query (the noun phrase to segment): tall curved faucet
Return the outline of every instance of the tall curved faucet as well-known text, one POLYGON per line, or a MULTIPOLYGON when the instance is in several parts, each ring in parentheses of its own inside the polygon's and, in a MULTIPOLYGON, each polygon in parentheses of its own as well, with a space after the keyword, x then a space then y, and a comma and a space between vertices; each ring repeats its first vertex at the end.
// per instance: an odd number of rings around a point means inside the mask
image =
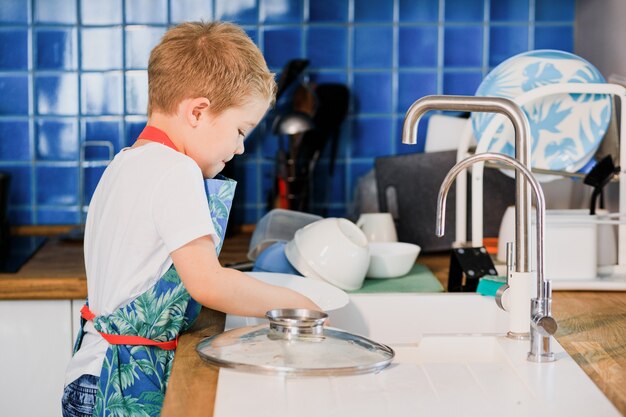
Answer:
MULTIPOLYGON (((437 217, 436 232, 437 236, 443 236, 445 231, 445 210, 448 191, 459 173, 478 162, 497 162, 512 166, 517 172, 525 178, 535 195, 536 208, 537 292, 536 298, 532 298, 530 319, 531 346, 528 359, 535 362, 545 362, 554 360, 554 355, 551 350, 550 337, 557 331, 557 323, 551 316, 551 288, 550 281, 545 279, 544 270, 545 202, 544 194, 540 185, 529 169, 516 160, 503 154, 491 153, 481 153, 469 157, 459 162, 448 172, 441 185, 437 201, 437 217)), ((520 223, 522 219, 516 218, 516 223, 520 223)))
MULTIPOLYGON (((530 129, 528 121, 522 110, 511 100, 505 98, 495 97, 451 96, 426 96, 415 101, 408 110, 405 117, 402 132, 402 143, 407 144, 416 144, 416 131, 420 118, 427 112, 433 110, 473 112, 489 112, 505 114, 512 123, 515 131, 515 158, 523 165, 530 168, 530 129)), ((524 220, 516 222, 515 234, 516 238, 515 244, 516 272, 531 272, 531 266, 529 230, 530 220, 530 193, 526 181, 516 173, 516 218, 524 220)))

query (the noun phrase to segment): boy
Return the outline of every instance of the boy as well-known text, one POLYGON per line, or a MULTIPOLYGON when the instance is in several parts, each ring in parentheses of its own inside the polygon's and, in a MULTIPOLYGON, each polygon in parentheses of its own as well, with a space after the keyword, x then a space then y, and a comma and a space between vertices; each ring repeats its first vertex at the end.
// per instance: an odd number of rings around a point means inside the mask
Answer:
POLYGON ((148 67, 149 85, 148 123, 135 144, 117 154, 102 176, 89 207, 85 232, 85 262, 87 274, 89 303, 81 310, 84 326, 76 342, 75 353, 67 369, 63 406, 63 417, 99 415, 159 415, 178 335, 192 324, 202 305, 232 314, 261 317, 271 308, 299 308, 320 309, 311 300, 293 291, 261 283, 238 271, 221 267, 217 258, 234 189, 232 181, 208 180, 208 187, 218 187, 207 198, 203 178, 214 178, 234 155, 243 153, 245 136, 258 124, 273 100, 276 85, 259 50, 239 27, 225 23, 184 23, 168 31, 151 53, 148 67))

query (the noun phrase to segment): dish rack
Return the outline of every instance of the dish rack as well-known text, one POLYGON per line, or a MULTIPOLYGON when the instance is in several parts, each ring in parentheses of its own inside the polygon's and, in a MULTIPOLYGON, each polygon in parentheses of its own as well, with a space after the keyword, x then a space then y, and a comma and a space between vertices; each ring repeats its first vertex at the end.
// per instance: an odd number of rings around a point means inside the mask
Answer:
MULTIPOLYGON (((607 214, 595 219, 590 219, 593 223, 618 225, 617 248, 617 264, 603 268, 594 280, 553 281, 553 290, 581 290, 626 291, 626 169, 621 169, 618 176, 619 184, 619 212, 607 214)), ((473 247, 483 246, 483 179, 484 163, 476 163, 471 170, 472 191, 471 202, 471 242, 467 238, 467 171, 459 173, 456 183, 456 246, 467 244, 473 247)), ((626 88, 620 85, 607 83, 560 83, 538 87, 512 99, 519 106, 547 96, 559 94, 605 94, 620 98, 620 123, 619 127, 620 155, 620 164, 626 164, 626 146, 621 146, 621 140, 626 137, 626 88)), ((470 147, 473 136, 471 123, 467 123, 457 151, 457 163, 470 155, 470 147)), ((483 133, 484 137, 491 138, 505 120, 505 116, 498 114, 491 121, 483 133)), ((481 140, 474 153, 486 153, 489 140, 481 140)), ((563 176, 564 172, 540 170, 545 173, 563 176)))

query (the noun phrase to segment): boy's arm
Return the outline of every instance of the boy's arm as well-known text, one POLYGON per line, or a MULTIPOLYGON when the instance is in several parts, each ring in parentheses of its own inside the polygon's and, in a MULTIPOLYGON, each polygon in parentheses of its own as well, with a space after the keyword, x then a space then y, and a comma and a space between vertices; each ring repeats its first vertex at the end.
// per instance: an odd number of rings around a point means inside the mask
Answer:
POLYGON ((287 288, 270 285, 257 280, 239 271, 221 266, 217 257, 213 241, 208 235, 190 242, 171 253, 171 257, 185 287, 192 297, 204 306, 230 314, 245 316, 265 317, 266 311, 277 308, 305 308, 321 311, 320 307, 304 296, 287 288))

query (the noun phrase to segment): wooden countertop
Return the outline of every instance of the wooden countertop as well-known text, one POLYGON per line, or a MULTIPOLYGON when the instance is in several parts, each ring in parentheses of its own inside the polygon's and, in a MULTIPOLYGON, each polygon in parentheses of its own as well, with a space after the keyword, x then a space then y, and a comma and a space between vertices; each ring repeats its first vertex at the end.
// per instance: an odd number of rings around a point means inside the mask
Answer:
MULTIPOLYGON (((559 324, 556 339, 590 377, 622 414, 626 416, 626 343, 626 292, 554 292, 553 297, 553 313, 559 324)), ((177 350, 161 417, 212 417, 218 378, 218 369, 203 362, 195 352, 195 346, 204 338, 222 331, 224 324, 224 314, 205 309, 203 319, 205 324, 197 323, 193 331, 181 337, 177 350)), ((249 235, 241 234, 225 241, 221 258, 223 262, 245 261, 249 235)), ((419 258, 420 263, 426 264, 446 288, 449 262, 449 255, 424 255, 419 258)))
POLYGON ((16 273, 0 273, 0 299, 82 299, 86 298, 87 292, 86 274, 84 265, 82 241, 63 240, 55 237, 50 237, 25 265, 16 273))
MULTIPOLYGON (((560 326, 556 336, 558 341, 621 412, 626 416, 626 326, 626 292, 566 292, 558 291, 553 294, 553 313, 560 326)), ((82 243, 58 239, 51 237, 26 265, 16 274, 0 274, 0 300, 33 299, 81 299, 86 297, 86 285, 82 243)), ((202 362, 195 352, 195 346, 203 338, 223 331, 224 313, 204 309, 191 332, 182 336, 177 350, 162 414, 163 417, 194 416, 212 416, 218 377, 217 369, 202 362)), ((249 230, 226 239, 220 259, 223 264, 245 260, 250 234, 249 230)), ((430 268, 445 287, 448 273, 448 257, 444 255, 423 255, 418 260, 430 268)))

